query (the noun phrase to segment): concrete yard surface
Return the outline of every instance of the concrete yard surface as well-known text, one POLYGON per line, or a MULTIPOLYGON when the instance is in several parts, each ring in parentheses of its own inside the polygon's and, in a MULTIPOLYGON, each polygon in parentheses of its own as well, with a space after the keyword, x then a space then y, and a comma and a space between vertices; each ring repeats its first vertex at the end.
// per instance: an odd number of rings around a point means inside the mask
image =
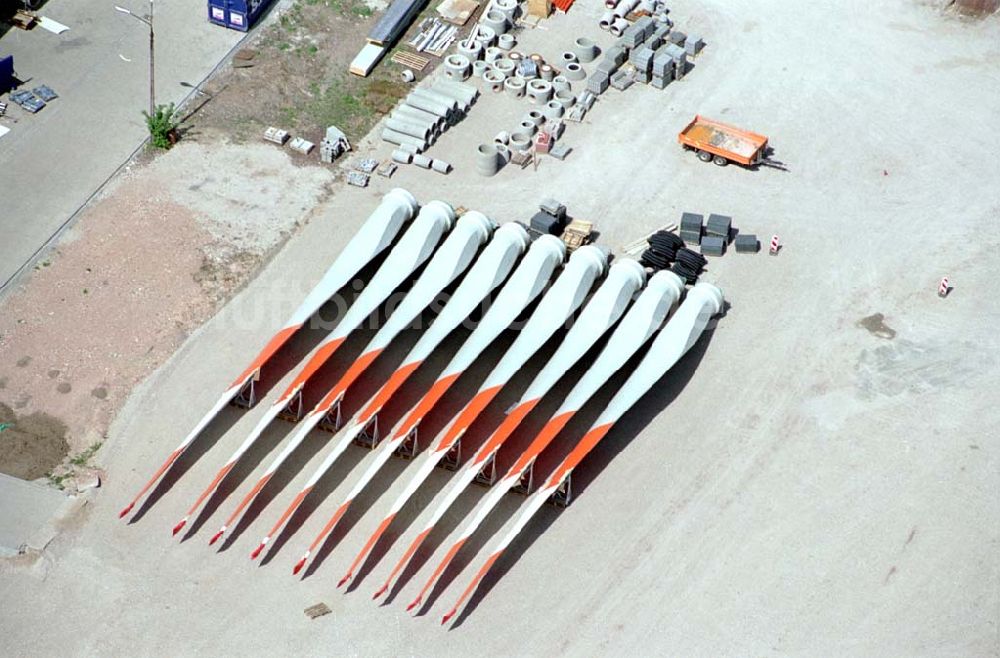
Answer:
MULTIPOLYGON (((456 167, 448 177, 404 165, 392 179, 338 191, 251 282, 130 397, 101 453, 106 478, 81 526, 51 542, 47 569, 11 569, 0 575, 0 596, 15 603, 0 614, 0 649, 6 655, 397 655, 834 656, 996 656, 999 651, 1000 433, 1000 302, 991 294, 1000 262, 1000 173, 989 145, 1000 143, 1000 22, 963 20, 914 0, 804 4, 788 0, 679 0, 670 7, 678 29, 703 36, 707 45, 687 78, 660 91, 641 85, 603 95, 581 125, 569 124, 564 140, 575 149, 563 163, 546 157, 536 171, 506 167, 493 179, 475 176, 474 147, 515 122, 531 105, 488 93, 428 151, 456 167), (730 214, 738 230, 782 238, 779 256, 729 254, 711 259, 703 279, 723 288, 729 309, 683 360, 626 416, 574 474, 575 501, 566 509, 545 508, 500 560, 454 627, 438 623, 487 553, 493 536, 525 499, 510 494, 463 554, 424 614, 412 618, 405 609, 484 490, 471 486, 439 526, 387 605, 370 601, 450 474, 436 471, 389 531, 392 547, 378 551, 346 594, 335 584, 407 480, 408 462, 394 458, 359 499, 305 578, 292 578, 291 567, 374 455, 352 446, 314 493, 315 509, 298 517, 258 563, 248 555, 323 457, 331 435, 315 431, 286 465, 279 483, 218 551, 206 542, 278 451, 291 426, 273 423, 180 543, 169 530, 274 400, 280 384, 251 412, 227 408, 129 524, 116 515, 261 346, 391 186, 411 190, 422 203, 437 197, 505 221, 528 220, 541 198, 556 197, 576 217, 596 223, 602 244, 614 249, 690 212, 730 214), (788 171, 712 166, 681 150, 675 135, 697 113, 765 134, 788 171), (302 610, 322 601, 333 613, 310 621, 302 610), (954 288, 945 300, 935 294, 943 275, 954 288)), ((580 35, 612 43, 596 26, 604 3, 578 0, 570 10, 521 35, 519 49, 555 58, 580 35)), ((448 396, 452 408, 471 395, 510 339, 507 335, 448 396)), ((605 390, 538 465, 550 469, 600 410, 605 390)), ((407 395, 429 382, 461 341, 459 334, 442 347, 407 395)), ((419 334, 410 329, 379 367, 386 372, 419 334)), ((350 341, 334 361, 340 373, 371 331, 350 341)), ((388 157, 389 145, 368 139, 353 156, 388 157)), ((522 389, 545 360, 534 357, 512 385, 522 389)), ((481 422, 464 437, 472 445, 491 430, 481 422)), ((319 337, 314 331, 296 345, 300 354, 319 337)), ((365 396, 348 394, 345 404, 352 412, 365 396)))

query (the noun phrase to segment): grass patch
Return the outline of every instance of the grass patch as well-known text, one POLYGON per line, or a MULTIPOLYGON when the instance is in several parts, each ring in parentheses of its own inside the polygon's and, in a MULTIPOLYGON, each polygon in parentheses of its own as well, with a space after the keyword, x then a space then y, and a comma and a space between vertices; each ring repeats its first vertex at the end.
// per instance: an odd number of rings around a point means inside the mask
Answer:
POLYGON ((328 126, 335 125, 345 132, 352 141, 357 140, 369 131, 382 115, 388 112, 408 90, 405 84, 395 80, 384 74, 365 78, 361 78, 347 74, 339 76, 330 82, 324 90, 314 89, 314 98, 307 102, 303 108, 302 119, 323 129, 328 126))
POLYGON ((102 442, 96 442, 86 449, 70 459, 70 464, 77 466, 86 466, 90 460, 102 446, 102 442))

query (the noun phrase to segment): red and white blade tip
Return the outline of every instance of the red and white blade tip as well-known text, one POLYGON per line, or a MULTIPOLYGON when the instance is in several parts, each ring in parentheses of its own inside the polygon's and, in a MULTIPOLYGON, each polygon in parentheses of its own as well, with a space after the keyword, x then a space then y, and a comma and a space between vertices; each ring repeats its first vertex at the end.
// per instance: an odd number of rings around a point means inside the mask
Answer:
POLYGON ((266 542, 261 542, 256 549, 251 552, 250 556, 252 560, 258 558, 261 553, 265 547, 266 542))
POLYGON ((225 531, 224 530, 220 530, 209 540, 209 545, 214 545, 223 535, 225 531))
POLYGON ((306 557, 302 557, 296 564, 293 569, 293 575, 297 575, 302 569, 305 566, 307 559, 306 557))
POLYGON ((353 573, 347 573, 338 581, 337 586, 338 588, 342 586, 348 581, 352 578, 353 573))
POLYGON ((181 520, 178 524, 173 527, 172 534, 177 535, 185 526, 187 522, 187 518, 181 520))
POLYGON ((134 503, 130 503, 128 506, 121 510, 118 516, 120 519, 124 517, 128 514, 130 513, 134 506, 134 503))

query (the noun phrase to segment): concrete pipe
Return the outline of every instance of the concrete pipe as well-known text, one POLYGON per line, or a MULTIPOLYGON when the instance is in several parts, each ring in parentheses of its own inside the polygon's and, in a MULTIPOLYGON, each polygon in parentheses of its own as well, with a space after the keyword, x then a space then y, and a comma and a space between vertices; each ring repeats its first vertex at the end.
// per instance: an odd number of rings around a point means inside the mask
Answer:
POLYGON ((524 58, 524 56, 521 52, 517 51, 512 51, 507 54, 508 58, 515 63, 516 66, 519 66, 524 58))
POLYGON ((485 72, 483 76, 483 80, 494 93, 498 93, 503 90, 505 76, 494 69, 492 69, 485 72))
POLYGON ((509 95, 515 98, 520 98, 524 96, 526 83, 523 78, 517 77, 510 77, 504 80, 504 91, 509 95))
POLYGON ((479 95, 478 89, 470 84, 458 83, 444 78, 436 80, 431 87, 432 91, 445 95, 458 101, 464 105, 466 111, 478 99, 479 95))
POLYGON ((563 72, 564 77, 571 81, 580 81, 586 79, 586 73, 583 68, 579 63, 571 63, 567 64, 563 72))
POLYGON ((551 65, 547 64, 543 64, 539 69, 539 77, 543 80, 550 82, 554 79, 555 75, 555 70, 551 65))
POLYGON ((518 128, 515 132, 526 133, 532 136, 538 130, 539 126, 533 121, 526 119, 521 121, 518 128))
POLYGON ((568 51, 563 51, 560 56, 560 60, 563 66, 569 63, 578 61, 578 57, 574 52, 568 51))
POLYGON ((422 168, 429 169, 431 166, 432 160, 429 156, 417 154, 413 156, 411 163, 422 168))
POLYGON ((595 42, 587 38, 581 37, 574 40, 573 51, 577 57, 579 62, 584 63, 588 63, 594 61, 598 55, 600 51, 595 42))
POLYGON ((412 160, 413 154, 407 151, 397 149, 392 152, 391 157, 393 161, 402 164, 410 164, 412 160))
POLYGON ((452 166, 448 163, 444 161, 437 159, 433 159, 431 165, 431 169, 438 173, 444 174, 448 174, 452 170, 452 166))
POLYGON ((446 57, 444 62, 445 66, 445 75, 451 80, 460 82, 469 78, 471 73, 471 59, 464 54, 456 53, 446 57))
POLYGON ((424 140, 386 128, 381 133, 382 140, 399 145, 408 145, 414 148, 416 153, 420 153, 425 150, 427 145, 424 140))
POLYGON ((529 59, 535 63, 538 67, 542 66, 545 62, 544 58, 538 53, 533 53, 529 55, 529 59))
POLYGON ((508 58, 502 58, 494 62, 494 68, 508 78, 514 76, 516 67, 514 62, 508 58))
POLYGON ((536 127, 539 127, 545 123, 545 119, 543 115, 539 111, 535 110, 531 110, 524 115, 522 121, 529 121, 533 123, 536 127))
POLYGON ((609 10, 604 13, 600 18, 598 23, 600 28, 604 30, 609 30, 616 17, 613 12, 614 11, 609 10))
POLYGON ((540 105, 549 101, 552 96, 552 86, 550 82, 539 79, 534 79, 527 82, 527 93, 531 103, 540 105))
POLYGON ((434 126, 438 134, 443 131, 447 124, 445 119, 435 114, 424 111, 404 103, 399 105, 393 109, 391 116, 402 118, 434 126))
POLYGON ((491 46, 486 48, 484 56, 485 61, 491 64, 493 64, 504 57, 504 51, 496 46, 491 46))
POLYGON ((607 9, 611 9, 613 10, 620 1, 621 0, 604 0, 604 4, 606 8, 607 9))
POLYGON ((558 75, 553 78, 552 83, 554 91, 557 93, 560 91, 568 91, 571 89, 571 85, 568 79, 563 75, 558 75))
POLYGON ((574 105, 576 101, 575 95, 570 90, 563 90, 561 91, 557 91, 554 96, 554 101, 560 104, 564 109, 568 109, 574 105))
POLYGON ((497 145, 497 148, 500 159, 500 167, 505 166, 511 159, 511 151, 507 145, 497 145))
POLYGON ((629 26, 629 22, 625 18, 619 17, 615 17, 609 28, 611 34, 617 37, 621 37, 623 33, 629 26))
POLYGON ((482 43, 478 41, 470 40, 466 39, 459 42, 456 48, 457 52, 467 57, 471 63, 480 60, 482 57, 485 49, 482 43))
POLYGON ((400 133, 421 139, 430 144, 434 135, 434 129, 424 124, 408 121, 402 118, 396 118, 390 117, 385 122, 385 127, 400 133))
POLYGON ((422 98, 446 108, 447 112, 446 118, 450 121, 454 118, 454 115, 464 112, 467 108, 466 104, 440 93, 427 88, 417 88, 412 91, 408 98, 422 98))
POLYGON ((486 177, 490 177, 496 174, 500 166, 500 155, 496 144, 480 144, 477 150, 476 167, 477 173, 486 177))
POLYGON ((530 134, 523 132, 516 132, 511 135, 509 146, 512 150, 522 151, 521 152, 529 150, 532 144, 532 139, 530 134))
POLYGON ((519 8, 517 0, 495 0, 493 3, 493 9, 500 12, 507 18, 508 22, 512 25, 517 17, 519 8))
POLYGON ((493 141, 495 145, 501 145, 505 146, 509 143, 510 137, 510 133, 506 131, 501 131, 494 137, 493 141))
POLYGON ((561 103, 555 100, 547 102, 543 110, 543 114, 550 119, 558 119, 564 114, 565 108, 561 103))
POLYGON ((411 155, 418 153, 417 149, 411 144, 403 144, 398 146, 397 150, 404 152, 410 153, 411 155))
POLYGON ((506 33, 499 36, 498 39, 498 47, 503 50, 508 51, 512 50, 516 44, 516 40, 514 36, 510 33, 506 33))
POLYGON ((478 78, 482 78, 485 71, 491 68, 491 64, 490 64, 484 60, 480 60, 473 63, 472 68, 472 73, 473 77, 478 78))
POLYGON ((502 12, 495 10, 489 10, 481 19, 480 23, 492 29, 497 36, 506 33, 509 27, 509 22, 507 18, 502 12))
POLYGON ((445 104, 427 99, 412 92, 403 103, 408 106, 430 113, 445 121, 449 119, 453 113, 449 106, 445 104))
POLYGON ((484 48, 487 49, 496 45, 498 34, 492 27, 479 23, 476 30, 475 40, 483 44, 484 48))
POLYGON ((625 18, 638 4, 639 0, 621 0, 615 7, 613 10, 614 15, 619 18, 625 18))
POLYGON ((401 73, 401 80, 406 83, 414 81, 415 75, 413 71, 409 69, 404 69, 401 73))

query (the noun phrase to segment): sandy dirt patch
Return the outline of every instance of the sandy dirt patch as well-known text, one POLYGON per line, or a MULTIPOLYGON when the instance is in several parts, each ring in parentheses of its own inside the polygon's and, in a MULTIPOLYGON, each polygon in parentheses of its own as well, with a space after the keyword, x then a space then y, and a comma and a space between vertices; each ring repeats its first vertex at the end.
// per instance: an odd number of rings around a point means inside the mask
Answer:
MULTIPOLYGON (((256 271, 262 261, 300 224, 326 192, 332 175, 324 169, 294 167, 283 152, 267 145, 234 146, 207 133, 142 166, 133 167, 85 213, 75 229, 4 304, 0 319, 0 401, 28 418, 43 414, 64 423, 68 447, 76 452, 101 441, 116 410, 134 386, 164 361, 197 326, 256 271)), ((44 449, 36 461, 48 464, 44 449)))

